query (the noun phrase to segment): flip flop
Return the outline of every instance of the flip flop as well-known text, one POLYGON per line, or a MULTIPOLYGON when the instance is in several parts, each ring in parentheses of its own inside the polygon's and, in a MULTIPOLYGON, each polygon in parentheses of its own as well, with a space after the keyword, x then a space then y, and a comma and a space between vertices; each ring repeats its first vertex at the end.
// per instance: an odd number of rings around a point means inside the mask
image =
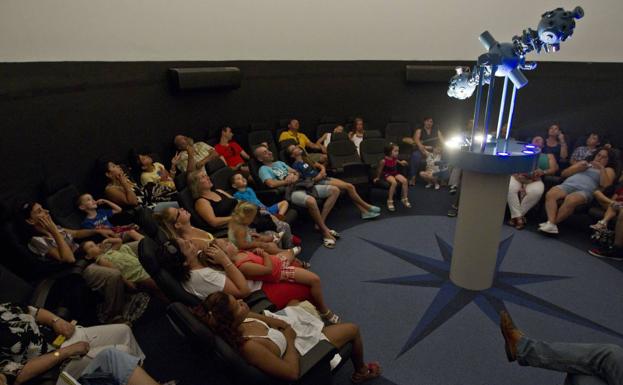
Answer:
POLYGON ((334 238, 339 238, 341 237, 340 233, 339 233, 336 231, 332 229, 330 229, 329 232, 334 238))
POLYGON ((367 369, 367 373, 363 374, 359 372, 355 372, 351 377, 351 382, 358 384, 358 383, 362 383, 369 380, 379 377, 382 371, 380 366, 378 362, 371 362, 366 364, 367 369))
POLYGON ((335 248, 335 240, 334 240, 330 238, 323 238, 323 246, 327 248, 331 249, 335 248))

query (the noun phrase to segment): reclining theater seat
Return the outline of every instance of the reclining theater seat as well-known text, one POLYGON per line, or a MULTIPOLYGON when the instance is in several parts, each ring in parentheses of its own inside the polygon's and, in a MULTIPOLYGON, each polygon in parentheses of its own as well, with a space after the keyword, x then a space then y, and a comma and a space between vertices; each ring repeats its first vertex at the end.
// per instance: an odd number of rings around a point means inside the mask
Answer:
MULTIPOLYGON (((183 287, 181 283, 171 276, 169 272, 161 268, 158 258, 158 251, 161 244, 148 237, 144 237, 139 243, 138 248, 139 260, 144 269, 154 280, 162 292, 173 302, 180 302, 187 306, 193 307, 198 305, 202 302, 199 298, 187 292, 183 287)), ((253 311, 259 312, 267 309, 274 310, 275 306, 267 298, 264 292, 260 290, 250 294, 245 301, 253 311)))
POLYGON ((282 384, 332 384, 331 374, 339 369, 350 356, 352 349, 352 344, 345 345, 339 352, 332 344, 325 340, 321 341, 306 354, 300 358, 300 379, 294 382, 283 381, 270 377, 245 361, 239 353, 218 336, 214 335, 210 329, 204 324, 184 305, 180 303, 172 303, 167 309, 167 315, 175 330, 190 341, 194 348, 199 350, 203 354, 207 354, 215 358, 224 366, 226 371, 233 374, 233 382, 246 385, 257 384, 275 385, 282 384), (339 365, 332 372, 329 363, 336 353, 339 353, 342 359, 339 365))

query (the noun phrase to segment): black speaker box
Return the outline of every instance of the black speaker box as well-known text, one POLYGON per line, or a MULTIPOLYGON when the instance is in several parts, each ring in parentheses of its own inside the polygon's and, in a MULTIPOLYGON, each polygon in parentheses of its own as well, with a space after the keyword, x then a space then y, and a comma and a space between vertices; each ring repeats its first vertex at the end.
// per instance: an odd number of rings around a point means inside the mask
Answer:
POLYGON ((169 69, 169 75, 172 85, 175 90, 191 90, 214 89, 233 89, 240 88, 241 82, 241 72, 239 68, 235 67, 201 67, 197 68, 173 68, 169 69))
POLYGON ((455 66, 425 65, 406 65, 406 83, 419 82, 421 83, 426 82, 448 82, 452 76, 456 75, 455 66))

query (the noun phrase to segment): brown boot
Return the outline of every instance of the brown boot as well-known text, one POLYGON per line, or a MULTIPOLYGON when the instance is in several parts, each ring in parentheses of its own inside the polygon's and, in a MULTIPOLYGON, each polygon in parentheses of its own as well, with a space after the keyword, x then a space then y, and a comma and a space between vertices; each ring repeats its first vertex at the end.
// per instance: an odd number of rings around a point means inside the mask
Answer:
POLYGON ((508 361, 512 362, 517 360, 516 353, 517 344, 524 335, 520 330, 516 328, 511 317, 507 311, 501 311, 500 314, 500 328, 505 341, 505 349, 508 361))

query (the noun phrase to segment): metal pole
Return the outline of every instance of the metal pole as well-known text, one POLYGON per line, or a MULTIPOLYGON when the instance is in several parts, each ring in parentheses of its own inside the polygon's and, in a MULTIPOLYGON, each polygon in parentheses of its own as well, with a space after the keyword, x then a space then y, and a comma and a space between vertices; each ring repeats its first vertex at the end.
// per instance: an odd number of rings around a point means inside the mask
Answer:
POLYGON ((482 96, 482 92, 484 72, 484 66, 480 65, 479 70, 479 79, 477 91, 476 101, 474 113, 473 124, 471 135, 471 141, 469 150, 472 151, 474 150, 475 135, 476 129, 478 125, 480 110, 482 96))
POLYGON ((492 105, 493 105, 493 95, 495 80, 495 73, 497 68, 496 66, 492 66, 488 92, 487 98, 487 102, 485 110, 485 118, 484 125, 483 140, 481 144, 480 152, 483 153, 485 149, 487 141, 488 131, 490 121, 492 105))
POLYGON ((501 130, 503 118, 504 116, 505 103, 507 93, 508 81, 508 77, 507 75, 504 79, 503 90, 500 103, 500 107, 497 127, 496 136, 496 143, 499 138, 501 130))
POLYGON ((513 85, 513 91, 511 95, 511 100, 510 102, 508 115, 507 126, 505 149, 505 153, 508 149, 508 139, 510 138, 510 134, 512 126, 512 121, 514 113, 515 102, 516 102, 517 87, 513 85))

